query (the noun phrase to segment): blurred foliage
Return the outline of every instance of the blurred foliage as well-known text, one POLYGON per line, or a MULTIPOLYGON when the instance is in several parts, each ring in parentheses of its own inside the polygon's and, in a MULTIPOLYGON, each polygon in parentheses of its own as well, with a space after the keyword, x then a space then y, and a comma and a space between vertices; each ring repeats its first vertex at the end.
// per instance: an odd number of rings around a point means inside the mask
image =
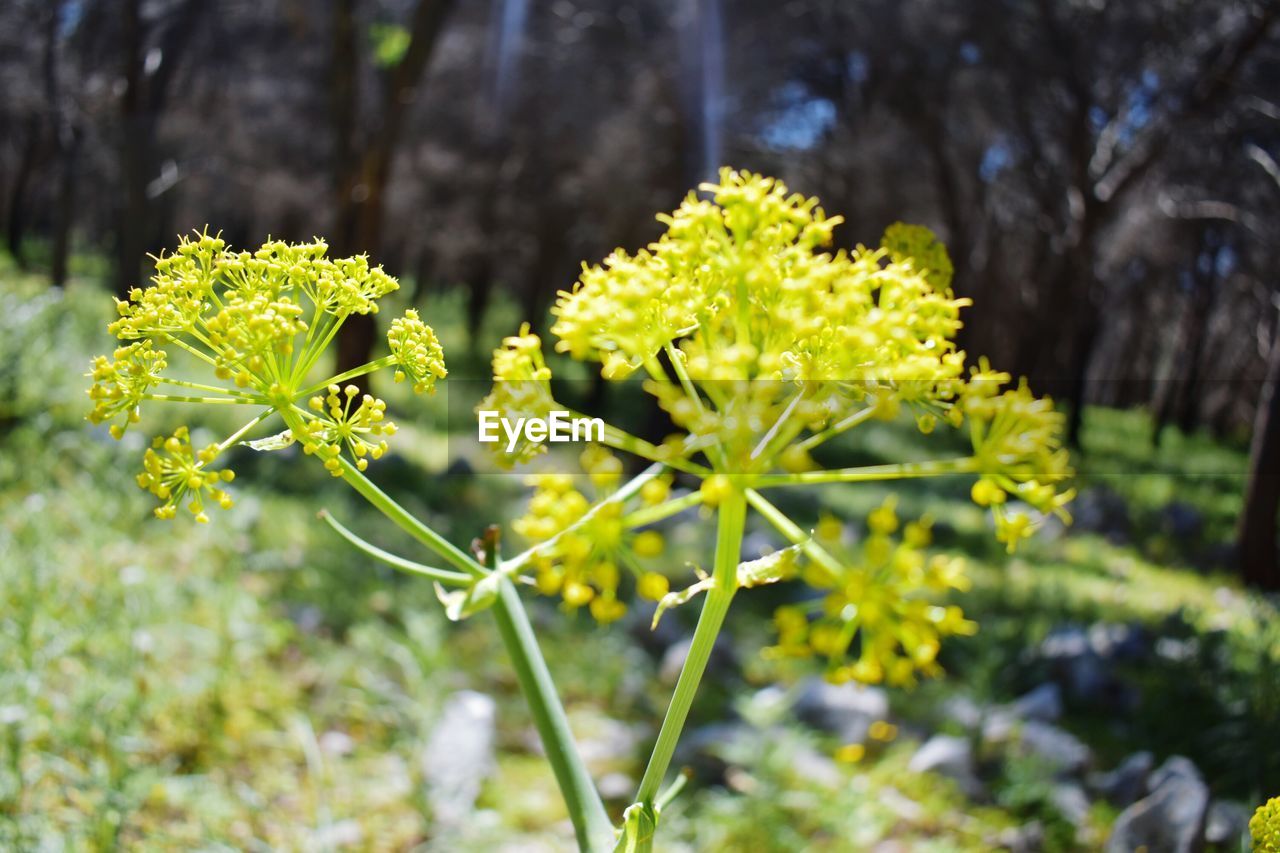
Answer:
POLYGON ((370 26, 369 33, 369 39, 374 55, 375 63, 382 67, 393 67, 401 61, 409 47, 411 40, 411 35, 405 27, 396 25, 379 24, 370 26))

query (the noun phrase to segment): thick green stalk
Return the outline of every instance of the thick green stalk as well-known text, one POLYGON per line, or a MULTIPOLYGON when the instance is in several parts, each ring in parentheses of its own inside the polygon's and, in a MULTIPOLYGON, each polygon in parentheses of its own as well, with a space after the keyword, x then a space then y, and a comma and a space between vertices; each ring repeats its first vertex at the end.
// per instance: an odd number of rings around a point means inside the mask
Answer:
POLYGON ((736 486, 718 507, 717 536, 713 576, 715 584, 708 593, 696 627, 689 653, 681 672, 669 707, 637 795, 637 801, 645 809, 652 810, 715 642, 736 590, 738 565, 745 526, 746 502, 743 491, 736 486))
POLYGON ((588 772, 577 751, 566 717, 527 615, 514 584, 504 577, 493 611, 505 646, 510 656, 521 688, 572 820, 579 847, 583 851, 603 851, 611 849, 614 843, 613 827, 588 772))

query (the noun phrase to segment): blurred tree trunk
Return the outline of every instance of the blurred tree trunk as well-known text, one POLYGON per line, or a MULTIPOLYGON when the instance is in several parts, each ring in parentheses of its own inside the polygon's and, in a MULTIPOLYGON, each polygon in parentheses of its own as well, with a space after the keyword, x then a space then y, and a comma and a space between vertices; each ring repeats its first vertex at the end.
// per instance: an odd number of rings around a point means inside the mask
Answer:
POLYGON ((143 20, 143 0, 125 0, 123 12, 123 91, 120 102, 121 131, 119 141, 119 156, 122 184, 122 202, 117 212, 115 288, 122 297, 137 284, 153 227, 148 187, 153 173, 158 126, 182 57, 198 29, 199 19, 209 4, 203 0, 188 0, 163 21, 150 24, 143 20), (151 29, 160 30, 156 43, 148 48, 151 29))
MULTIPOLYGON (((382 93, 377 116, 360 116, 358 93, 360 78, 356 0, 338 0, 334 3, 331 120, 335 141, 336 222, 332 242, 338 256, 379 252, 385 213, 385 194, 407 113, 414 100, 417 86, 436 48, 444 23, 457 0, 418 0, 409 27, 410 42, 402 57, 387 70, 382 80, 382 93)), ((352 315, 345 324, 338 340, 337 371, 355 368, 369 360, 376 337, 376 326, 372 315, 352 315)))
POLYGON ((1070 402, 1066 430, 1066 441, 1073 448, 1080 449, 1084 419, 1084 410, 1088 392, 1088 376, 1094 353, 1099 337, 1100 319, 1095 312, 1091 312, 1080 324, 1073 348, 1065 396, 1070 402))
MULTIPOLYGON (((479 333, 493 295, 495 270, 494 251, 479 251, 468 267, 467 283, 466 322, 467 337, 471 355, 482 363, 487 360, 486 348, 481 342, 479 333)), ((501 153, 494 151, 489 156, 492 164, 484 197, 481 201, 476 227, 487 243, 492 243, 496 232, 498 176, 502 167, 501 153)))
MULTIPOLYGON (((29 267, 24 245, 28 221, 25 209, 26 194, 34 172, 52 156, 58 167, 60 193, 65 160, 71 143, 58 78, 59 25, 63 0, 52 0, 43 7, 41 69, 44 100, 43 109, 32 112, 27 123, 16 176, 10 197, 6 230, 7 247, 21 270, 29 267)), ((55 253, 54 286, 60 285, 65 277, 65 267, 60 273, 55 253)), ((60 208, 59 199, 55 198, 55 208, 60 208)))
POLYGON ((75 211, 75 200, 78 159, 83 136, 79 127, 68 125, 59 132, 63 139, 60 143, 58 181, 54 212, 54 230, 51 251, 51 284, 56 287, 64 286, 68 277, 71 242, 71 234, 75 211))
POLYGON ((1280 560, 1277 553, 1277 513, 1280 509, 1280 327, 1274 334, 1267 375, 1261 393, 1251 446, 1249 476, 1238 532, 1238 542, 1243 578, 1247 584, 1263 589, 1280 590, 1280 560))
POLYGON ((53 209, 53 227, 50 276, 52 287, 63 287, 68 275, 71 230, 74 217, 74 205, 77 162, 83 137, 80 127, 65 98, 59 71, 59 27, 62 15, 63 0, 53 0, 48 4, 46 24, 46 50, 44 60, 44 71, 46 98, 51 114, 51 133, 54 144, 57 170, 53 209))
POLYGON ((24 133, 24 139, 8 203, 6 237, 8 251, 20 269, 26 270, 28 266, 24 245, 27 222, 24 201, 40 147, 41 126, 42 122, 39 115, 33 114, 28 121, 24 133))
POLYGON ((1209 245, 1211 236, 1201 229, 1190 265, 1191 290, 1186 300, 1181 321, 1173 367, 1163 386, 1159 388, 1153 430, 1153 444, 1159 448, 1164 428, 1174 422, 1183 433, 1190 433, 1198 424, 1202 369, 1210 321, 1216 302, 1216 264, 1220 250, 1209 245))
POLYGON ((481 341, 479 333, 494 291, 493 266, 489 252, 481 252, 474 264, 470 265, 466 306, 466 325, 471 355, 481 362, 485 360, 486 350, 481 341))
POLYGON ((1202 378, 1205 349, 1208 343, 1208 334, 1218 291, 1216 272, 1219 250, 1213 249, 1208 251, 1207 267, 1201 268, 1198 263, 1193 278, 1193 291, 1187 324, 1188 334, 1183 350, 1185 363, 1185 381, 1176 415, 1176 421, 1180 430, 1185 434, 1192 432, 1199 424, 1202 378))
POLYGON ((150 145, 154 128, 148 117, 141 92, 145 59, 143 55, 144 37, 141 0, 125 0, 123 12, 123 64, 122 75, 124 86, 120 104, 122 122, 119 157, 122 183, 122 205, 117 218, 115 290, 123 298, 136 283, 144 252, 144 224, 146 217, 146 164, 150 159, 150 145))

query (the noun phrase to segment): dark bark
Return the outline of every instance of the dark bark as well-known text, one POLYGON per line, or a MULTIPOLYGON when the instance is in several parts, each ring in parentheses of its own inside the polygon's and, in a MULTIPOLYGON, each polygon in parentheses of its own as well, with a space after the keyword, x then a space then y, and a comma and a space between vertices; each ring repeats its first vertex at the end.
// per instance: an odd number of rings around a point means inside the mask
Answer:
MULTIPOLYGON (((485 355, 485 345, 481 342, 479 333, 490 304, 495 288, 495 274, 494 253, 490 251, 481 251, 469 269, 466 279, 469 288, 466 307, 466 325, 470 350, 474 357, 481 360, 485 355)), ((485 184, 477 218, 477 230, 486 242, 492 243, 495 239, 498 221, 498 200, 501 188, 499 177, 504 171, 504 165, 508 152, 508 141, 505 136, 488 138, 487 142, 486 159, 491 164, 485 184)))
POLYGON ((1098 337, 1098 323, 1090 321, 1085 323, 1079 330, 1073 352, 1073 360, 1070 366, 1066 393, 1064 395, 1070 402, 1066 428, 1066 441, 1071 447, 1080 448, 1081 444, 1084 411, 1088 390, 1088 375, 1098 337))
POLYGON ((1194 430, 1199 422, 1202 376, 1205 350, 1208 340, 1208 334, 1218 290, 1215 270, 1217 251, 1210 254, 1209 268, 1205 270, 1198 269, 1194 277, 1194 288, 1191 301, 1191 314, 1187 318, 1188 334, 1186 338, 1185 355, 1186 368, 1185 378, 1176 418, 1179 429, 1185 434, 1194 430))
POLYGON ((77 161, 83 136, 65 101, 59 77, 59 41, 58 30, 63 4, 62 0, 53 0, 48 4, 45 35, 44 78, 46 100, 51 112, 51 126, 57 170, 53 207, 53 226, 50 275, 52 287, 62 287, 67 279, 70 249, 70 237, 73 220, 77 161))
MULTIPOLYGON (((333 243, 336 254, 379 253, 385 213, 385 193, 407 113, 455 0, 419 0, 410 23, 410 42, 403 58, 384 76, 378 127, 359 134, 357 125, 369 119, 359 116, 356 96, 359 80, 355 0, 342 0, 335 5, 332 83, 332 127, 335 139, 335 169, 337 193, 337 213, 333 243)), ((337 368, 341 372, 368 362, 377 336, 373 315, 354 315, 347 320, 338 339, 337 368)))
POLYGON ((83 134, 75 127, 68 127, 64 130, 68 138, 61 145, 57 191, 54 214, 54 228, 51 252, 51 284, 56 287, 64 286, 68 277, 72 228, 74 220, 76 187, 79 153, 83 134))
POLYGON ((479 360, 485 355, 479 332, 492 297, 494 288, 493 283, 492 266, 487 257, 482 259, 476 264, 474 273, 469 276, 466 309, 466 326, 472 355, 479 360))
POLYGON ((158 126, 177 70, 198 29, 201 16, 210 4, 202 0, 187 0, 163 26, 159 39, 160 65, 148 74, 145 65, 150 26, 142 18, 142 0, 125 0, 123 12, 122 73, 124 88, 120 103, 121 130, 119 148, 122 182, 122 200, 117 216, 115 286, 122 296, 137 283, 146 253, 148 238, 154 231, 147 189, 154 170, 158 126))
POLYGON ((141 0, 126 0, 123 10, 122 77, 125 85, 120 104, 122 129, 119 154, 122 184, 122 206, 117 220, 115 290, 122 296, 135 286, 141 265, 144 245, 143 230, 146 211, 146 164, 149 160, 150 135, 142 92, 144 35, 141 0))
POLYGON ((1191 290, 1185 301, 1177 339, 1177 350, 1172 371, 1157 389, 1154 411, 1153 444, 1159 448, 1165 427, 1174 422, 1186 434, 1196 427, 1199 414, 1199 397, 1202 369, 1210 319, 1215 302, 1216 274, 1213 269, 1217 253, 1207 245, 1208 234, 1201 230, 1190 263, 1191 290), (1207 267, 1201 268, 1202 256, 1209 256, 1207 267))
POLYGON ((6 240, 9 251, 20 269, 28 269, 28 259, 25 252, 25 238, 29 221, 25 207, 27 191, 33 175, 47 159, 50 148, 56 156, 62 154, 62 126, 61 105, 57 83, 58 23, 62 0, 52 0, 43 8, 42 33, 43 43, 41 64, 45 101, 43 111, 33 111, 27 120, 17 172, 8 202, 6 229, 6 240))
MULTIPOLYGON (((567 265, 565 261, 566 253, 565 236, 567 229, 555 212, 548 210, 544 214, 537 230, 538 240, 535 259, 521 295, 521 316, 530 322, 535 333, 545 334, 549 326, 550 317, 548 313, 552 297, 560 290, 569 288, 570 282, 563 279, 561 274, 567 265)), ((568 274, 572 276, 572 266, 568 266, 568 274)))
POLYGON ((1243 580, 1249 585, 1268 590, 1280 590, 1280 560, 1277 553, 1277 513, 1280 508, 1280 328, 1274 335, 1267 376, 1262 391, 1256 416, 1250 458, 1249 475, 1238 532, 1238 542, 1243 580))
POLYGON ((40 117, 33 115, 27 124, 24 141, 8 203, 6 238, 8 251, 20 269, 26 270, 28 266, 24 248, 27 220, 25 208, 25 198, 35 166, 40 146, 41 124, 40 117))

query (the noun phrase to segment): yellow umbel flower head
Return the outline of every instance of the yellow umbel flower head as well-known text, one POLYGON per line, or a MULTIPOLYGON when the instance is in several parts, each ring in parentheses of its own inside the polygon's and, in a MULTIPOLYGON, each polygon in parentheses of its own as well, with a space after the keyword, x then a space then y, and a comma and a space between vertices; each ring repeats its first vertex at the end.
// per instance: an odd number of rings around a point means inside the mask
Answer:
POLYGON ((139 486, 149 491, 164 502, 154 512, 158 518, 167 519, 175 517, 177 506, 189 496, 187 507, 199 522, 205 523, 209 520, 204 511, 206 495, 223 509, 232 507, 231 497, 219 487, 234 478, 234 473, 228 469, 214 470, 207 466, 222 452, 218 445, 210 445, 197 452, 192 447, 187 427, 179 427, 169 438, 156 437, 144 457, 144 471, 136 477, 139 486))
POLYGON ((965 618, 960 607, 935 603, 933 597, 954 590, 966 590, 969 585, 961 560, 942 556, 929 557, 924 551, 930 541, 928 518, 903 525, 900 537, 894 537, 900 526, 892 498, 871 513, 868 519, 869 534, 862 543, 860 556, 853 561, 827 560, 811 563, 803 574, 804 580, 816 589, 827 591, 825 597, 808 604, 783 606, 775 614, 774 623, 779 642, 766 653, 776 657, 818 657, 826 660, 828 677, 836 681, 856 680, 867 683, 913 684, 919 675, 937 676, 941 671, 936 659, 945 637, 974 634, 978 626, 965 618))
POLYGON ((935 291, 949 293, 954 272, 953 264, 945 247, 930 230, 921 226, 897 222, 886 228, 881 244, 888 252, 893 261, 909 265, 923 276, 935 291))
MULTIPOLYGON (((616 382, 643 373, 643 387, 684 433, 656 448, 610 428, 609 445, 691 472, 710 467, 718 474, 749 475, 812 470, 811 449, 869 419, 892 420, 907 408, 922 434, 933 434, 940 424, 969 429, 975 456, 961 467, 983 481, 974 498, 993 509, 999 536, 1011 548, 1050 514, 1062 514, 1073 493, 1060 489, 1070 471, 1060 438, 1063 425, 1050 400, 1034 397, 1024 383, 1005 390, 1010 376, 991 370, 984 359, 966 376, 965 355, 954 345, 962 308, 970 303, 951 292, 952 265, 944 247, 927 228, 899 223, 890 226, 877 249, 825 251, 841 218, 827 216, 815 199, 793 194, 777 179, 724 169, 718 183, 703 185, 704 198, 691 194, 675 212, 658 218, 668 227, 659 239, 639 252, 614 251, 600 266, 586 266, 573 289, 561 293, 553 310, 557 352, 600 363, 602 375, 616 382)), ((495 392, 489 400, 525 415, 550 409, 549 377, 537 338, 524 330, 495 355, 495 392), (523 365, 521 378, 537 372, 538 385, 518 395, 502 384, 514 377, 513 360, 523 365)), ((532 459, 543 447, 531 446, 501 457, 504 464, 532 459)))
POLYGON ((1259 853, 1280 853, 1280 797, 1276 797, 1269 800, 1258 808, 1249 823, 1249 828, 1253 842, 1253 849, 1259 853))
MULTIPOLYGON (((552 308, 556 352, 597 364, 605 380, 626 381, 634 375, 678 431, 657 444, 629 433, 618 424, 606 424, 602 443, 700 480, 696 490, 647 510, 601 512, 578 490, 556 492, 542 479, 521 530, 532 540, 552 542, 538 584, 581 604, 594 594, 612 594, 621 561, 610 556, 599 580, 591 580, 593 560, 633 529, 695 505, 706 515, 739 512, 744 500, 792 543, 783 556, 759 570, 744 562, 733 580, 724 566, 680 591, 661 593, 662 610, 730 581, 740 588, 799 575, 827 594, 817 612, 780 611, 778 653, 823 656, 832 677, 905 683, 934 672, 941 638, 975 630, 956 607, 934 602, 934 597, 965 585, 963 567, 951 558, 927 556, 928 522, 900 525, 891 502, 870 514, 868 534, 856 559, 838 558, 839 520, 825 519, 818 536, 797 526, 761 493, 782 486, 950 475, 970 476, 973 500, 992 511, 998 539, 1012 549, 1052 514, 1066 516, 1068 460, 1061 443, 1063 421, 1047 400, 981 361, 971 370, 955 342, 966 300, 952 293, 953 266, 942 243, 926 228, 895 222, 875 248, 829 249, 839 218, 772 178, 726 169, 661 220, 666 232, 640 251, 615 250, 600 265, 588 266, 552 308), (823 471, 810 451, 870 420, 892 420, 910 415, 922 436, 967 429, 972 454, 958 458, 823 471), (609 530, 584 531, 608 520, 609 530)), ((541 416, 556 407, 540 340, 525 328, 494 354, 494 391, 481 406, 509 416, 541 416)), ((498 451, 504 464, 530 461, 546 448, 530 443, 511 455, 498 451)), ((666 581, 641 578, 639 589, 656 596, 666 581)))
POLYGON ((95 405, 87 417, 96 424, 111 421, 111 434, 119 439, 128 426, 139 421, 144 402, 181 402, 256 407, 260 414, 226 440, 193 454, 184 428, 149 451, 138 483, 164 501, 156 515, 172 518, 178 498, 191 493, 193 513, 202 521, 205 492, 223 506, 231 502, 222 491, 210 492, 213 483, 228 480, 230 471, 210 472, 210 463, 274 415, 284 421, 285 430, 274 437, 248 443, 259 450, 276 449, 297 441, 338 477, 351 465, 360 470, 384 454, 395 427, 385 419, 385 403, 340 384, 384 368, 394 368, 397 380, 411 380, 416 391, 429 391, 436 379, 446 376, 442 350, 434 333, 412 309, 391 323, 387 339, 392 354, 316 383, 313 375, 349 315, 377 313, 379 299, 399 288, 397 281, 363 257, 329 258, 324 241, 294 244, 271 240, 253 252, 232 252, 221 238, 204 232, 182 238, 173 254, 159 256, 150 287, 132 289, 127 300, 117 300, 118 317, 108 329, 128 344, 93 361, 89 394, 95 405), (201 380, 171 377, 165 374, 171 356, 189 356, 191 363, 209 374, 201 380))
POLYGON ((780 181, 724 169, 719 184, 703 186, 711 200, 691 196, 673 214, 660 218, 669 228, 659 240, 634 256, 618 250, 600 266, 586 268, 574 290, 562 293, 554 309, 556 350, 600 362, 606 378, 621 379, 642 366, 651 381, 645 386, 688 433, 714 439, 736 471, 768 470, 804 435, 823 431, 856 408, 874 408, 876 417, 889 417, 905 402, 934 420, 951 409, 964 364, 953 343, 964 301, 950 296, 950 261, 926 230, 898 224, 886 236, 886 249, 823 253, 840 218, 826 216, 815 200, 792 194, 780 181), (905 253, 917 247, 926 254, 922 260, 905 253))
POLYGON ((387 337, 389 345, 397 367, 394 377, 396 382, 411 381, 416 393, 433 392, 435 379, 444 379, 448 374, 444 364, 443 349, 432 329, 420 320, 417 310, 408 309, 403 316, 392 321, 387 337))
POLYGON ((394 435, 397 429, 393 423, 385 420, 386 403, 367 394, 361 395, 357 386, 349 385, 343 388, 331 383, 325 397, 314 396, 309 401, 309 408, 317 414, 308 422, 300 435, 291 430, 291 437, 301 442, 306 453, 317 455, 334 476, 341 476, 340 456, 344 447, 349 449, 359 470, 366 471, 369 457, 377 461, 386 451, 388 446, 385 438, 394 435), (361 398, 358 406, 351 408, 357 396, 361 398))
MULTIPOLYGON (((555 405, 550 386, 551 373, 545 362, 539 337, 531 333, 529 323, 521 325, 520 334, 504 338, 502 346, 494 351, 492 363, 494 382, 492 390, 477 406, 477 411, 486 410, 498 412, 501 417, 511 422, 527 419, 545 418, 555 405)), ((545 445, 534 443, 522 435, 513 453, 499 452, 497 459, 499 464, 508 467, 516 463, 528 462, 546 451, 545 445)))
MULTIPOLYGON (((534 488, 526 513, 512 524, 514 530, 538 548, 532 562, 534 586, 543 594, 560 596, 566 608, 571 610, 586 606, 599 622, 611 622, 622 616, 626 609, 618 594, 623 575, 630 575, 640 596, 657 602, 669 591, 668 578, 645 564, 664 553, 663 535, 654 530, 635 531, 624 517, 624 504, 610 499, 619 484, 622 471, 619 459, 600 445, 589 445, 579 456, 585 476, 562 473, 532 475, 528 481, 534 488)), ((643 504, 653 506, 664 500, 669 479, 650 480, 651 488, 640 497, 643 504)))
POLYGON ((165 352, 154 348, 152 341, 141 341, 116 349, 111 359, 101 355, 94 359, 90 376, 94 381, 88 393, 95 404, 87 419, 96 424, 117 420, 110 428, 112 436, 119 439, 130 424, 138 421, 142 401, 151 389, 162 381, 160 375, 167 365, 165 352))

